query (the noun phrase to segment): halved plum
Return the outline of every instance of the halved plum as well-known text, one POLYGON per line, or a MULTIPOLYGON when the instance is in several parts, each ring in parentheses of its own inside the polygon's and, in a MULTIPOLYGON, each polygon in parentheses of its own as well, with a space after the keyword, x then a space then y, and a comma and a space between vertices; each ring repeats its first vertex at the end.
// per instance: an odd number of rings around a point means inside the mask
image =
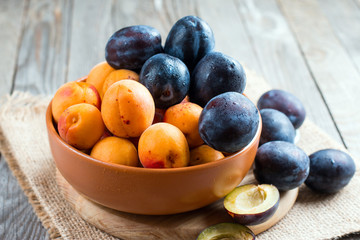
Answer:
POLYGON ((264 184, 259 185, 251 184, 247 184, 236 188, 225 197, 224 202, 224 207, 237 223, 248 225, 256 225, 264 222, 268 219, 274 214, 277 209, 279 204, 280 196, 278 189, 274 185, 264 184))
POLYGON ((209 227, 205 229, 198 235, 197 240, 205 240, 226 239, 232 239, 251 240, 255 240, 255 234, 247 227, 239 224, 233 223, 221 223, 209 227))

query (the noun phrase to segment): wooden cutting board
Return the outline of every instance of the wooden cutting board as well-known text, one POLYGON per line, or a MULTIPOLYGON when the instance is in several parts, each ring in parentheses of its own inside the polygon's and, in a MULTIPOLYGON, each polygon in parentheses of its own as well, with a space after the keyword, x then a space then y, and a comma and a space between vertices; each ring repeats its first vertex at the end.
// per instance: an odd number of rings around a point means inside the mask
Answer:
MULTIPOLYGON (((233 222, 231 217, 227 213, 223 206, 223 199, 203 208, 189 212, 180 214, 161 216, 150 216, 131 214, 113 210, 95 203, 80 194, 63 178, 61 174, 57 171, 57 183, 65 198, 69 202, 72 207, 84 220, 98 228, 114 236, 124 239, 144 239, 148 240, 157 239, 195 239, 202 230, 214 224, 225 222, 233 222)), ((292 207, 296 200, 298 193, 298 188, 282 193, 278 209, 270 219, 260 225, 248 226, 256 234, 260 233, 268 229, 277 223, 292 207)), ((240 184, 257 183, 251 171, 240 184)))

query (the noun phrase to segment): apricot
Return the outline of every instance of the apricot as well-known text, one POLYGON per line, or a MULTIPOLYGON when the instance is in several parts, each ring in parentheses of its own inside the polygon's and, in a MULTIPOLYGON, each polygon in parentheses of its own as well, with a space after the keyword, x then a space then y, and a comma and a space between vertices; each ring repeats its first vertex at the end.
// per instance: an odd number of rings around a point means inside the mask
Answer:
POLYGON ((155 112, 155 106, 154 101, 149 91, 141 83, 131 80, 123 80, 113 84, 104 95, 101 108, 102 117, 106 126, 110 132, 116 136, 126 138, 140 136, 152 123, 155 112))
POLYGON ((104 62, 102 62, 93 67, 88 75, 86 82, 91 84, 95 86, 101 97, 103 96, 101 93, 103 88, 103 84, 105 80, 111 72, 115 71, 115 69, 110 66, 105 60, 104 62))
POLYGON ((221 152, 214 149, 207 145, 202 145, 200 146, 195 148, 190 151, 190 161, 189 165, 197 165, 215 161, 220 159, 224 158, 224 156, 221 152))
POLYGON ((171 124, 179 128, 184 134, 188 142, 190 148, 196 147, 201 145, 205 142, 201 139, 198 128, 199 118, 202 111, 202 107, 194 103, 188 102, 184 102, 186 103, 181 103, 173 106, 167 109, 164 116, 163 121, 171 124))
POLYGON ((129 166, 134 166, 134 167, 138 166, 139 162, 136 148, 129 140, 121 138, 111 136, 103 139, 97 142, 93 148, 90 154, 94 158, 103 161, 118 164, 129 166))
POLYGON ((101 100, 97 90, 94 86, 88 83, 84 82, 67 82, 57 90, 52 101, 52 114, 55 121, 57 123, 61 114, 65 111, 64 110, 73 105, 80 103, 87 103, 91 104, 100 109, 101 105, 101 100))
POLYGON ((189 148, 185 137, 183 133, 176 127, 170 124, 166 123, 156 123, 145 130, 141 136, 139 141, 138 150, 140 161, 145 168, 172 168, 183 167, 188 166, 190 158, 189 148))
POLYGON ((130 70, 123 69, 119 69, 112 72, 108 75, 104 81, 103 86, 101 91, 99 92, 101 97, 103 97, 103 96, 107 90, 112 84, 121 80, 130 79, 128 80, 133 80, 139 82, 139 76, 137 73, 130 70))
POLYGON ((105 128, 99 109, 94 106, 90 104, 84 103, 80 103, 71 106, 64 111, 60 116, 58 124, 58 129, 60 137, 66 142, 70 145, 80 150, 84 150, 89 149, 94 146, 96 142, 100 139, 104 132, 105 128))

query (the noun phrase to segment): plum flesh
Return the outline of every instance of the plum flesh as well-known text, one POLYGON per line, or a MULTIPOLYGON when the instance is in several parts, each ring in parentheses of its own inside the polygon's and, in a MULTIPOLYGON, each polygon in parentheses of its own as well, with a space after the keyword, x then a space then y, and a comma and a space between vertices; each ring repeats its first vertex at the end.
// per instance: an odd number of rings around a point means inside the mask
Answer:
POLYGON ((279 205, 280 197, 279 191, 276 187, 272 185, 264 184, 260 185, 248 184, 236 188, 225 197, 224 202, 224 207, 237 223, 248 225, 256 225, 264 222, 270 218, 276 211, 279 205))
POLYGON ((239 224, 233 223, 221 223, 209 227, 204 230, 198 235, 197 240, 209 240, 228 239, 232 239, 251 240, 255 240, 255 234, 247 227, 239 224))

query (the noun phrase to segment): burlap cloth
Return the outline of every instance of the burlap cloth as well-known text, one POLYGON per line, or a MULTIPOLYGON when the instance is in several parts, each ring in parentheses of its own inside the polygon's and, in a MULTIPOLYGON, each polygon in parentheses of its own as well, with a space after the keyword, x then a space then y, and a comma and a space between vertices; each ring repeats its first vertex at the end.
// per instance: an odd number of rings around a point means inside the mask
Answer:
MULTIPOLYGON (((27 93, 17 92, 12 95, 2 99, 0 110, 0 149, 33 207, 35 212, 47 229, 51 238, 66 239, 115 239, 115 238, 93 227, 79 217, 71 208, 60 193, 55 180, 55 167, 49 147, 45 123, 45 111, 51 97, 33 96, 27 93)), ((286 216, 277 224, 262 234, 258 235, 258 239, 288 240, 297 239, 311 240, 316 239, 329 239, 353 233, 360 233, 360 174, 359 169, 349 185, 338 193, 331 195, 320 195, 308 190, 305 186, 301 186, 298 198, 294 206, 286 216)), ((308 120, 300 129, 301 138, 297 144, 309 154, 317 150, 325 148, 335 148, 342 149, 341 145, 334 141, 308 120)), ((263 79, 247 70, 248 82, 246 93, 255 103, 264 91, 270 89, 263 79)))

